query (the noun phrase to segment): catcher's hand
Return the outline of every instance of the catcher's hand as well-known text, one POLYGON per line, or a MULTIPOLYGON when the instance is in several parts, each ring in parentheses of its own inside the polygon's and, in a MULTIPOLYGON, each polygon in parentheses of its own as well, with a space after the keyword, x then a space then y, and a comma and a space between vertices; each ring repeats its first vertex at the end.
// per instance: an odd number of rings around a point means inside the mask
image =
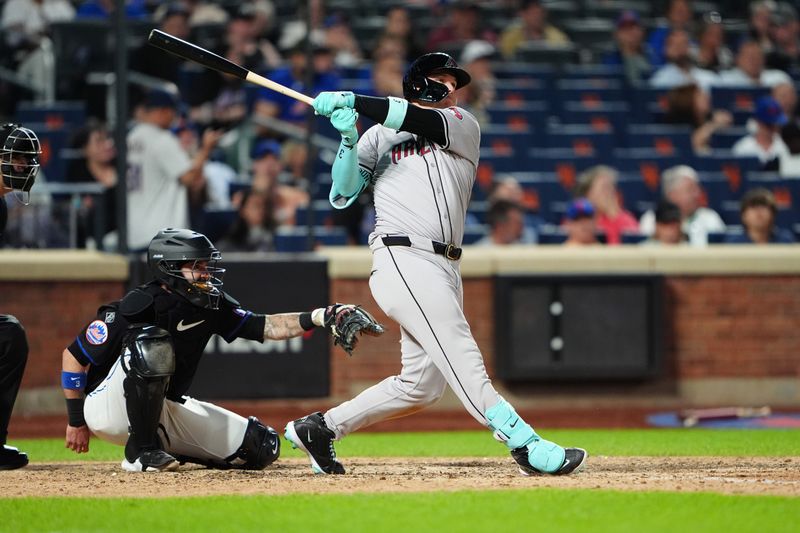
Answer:
POLYGON ((324 314, 324 325, 330 332, 334 339, 334 345, 340 345, 350 356, 357 345, 359 333, 374 336, 382 335, 385 331, 384 327, 376 321, 372 315, 360 306, 349 304, 334 304, 327 307, 324 314))

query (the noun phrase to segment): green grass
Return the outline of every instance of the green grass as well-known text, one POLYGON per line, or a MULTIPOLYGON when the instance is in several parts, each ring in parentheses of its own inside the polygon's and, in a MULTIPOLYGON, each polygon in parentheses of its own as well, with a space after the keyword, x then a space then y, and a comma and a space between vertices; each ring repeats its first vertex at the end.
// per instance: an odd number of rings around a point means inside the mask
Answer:
POLYGON ((800 522, 800 506, 797 499, 772 497, 736 497, 711 494, 631 493, 608 491, 569 491, 554 489, 413 494, 303 495, 157 499, 29 499, 0 500, 0 530, 18 532, 79 532, 94 531, 133 532, 154 531, 188 532, 283 531, 402 532, 435 531, 440 533, 493 531, 580 532, 678 532, 771 532, 796 531, 800 522))
MULTIPOLYGON (((663 456, 800 456, 800 430, 764 430, 647 429, 643 430, 542 430, 542 435, 561 444, 583 446, 593 455, 630 456, 634 455, 663 456)), ((337 452, 342 458, 351 457, 409 456, 428 457, 446 456, 455 457, 499 457, 507 454, 506 448, 493 440, 487 431, 470 431, 464 432, 406 433, 356 433, 337 444, 337 452)), ((18 440, 9 443, 27 452, 34 462, 81 460, 107 461, 121 459, 122 448, 93 438, 88 454, 77 455, 63 447, 63 441, 58 439, 18 440)), ((283 440, 282 457, 302 457, 301 453, 291 449, 283 440)))

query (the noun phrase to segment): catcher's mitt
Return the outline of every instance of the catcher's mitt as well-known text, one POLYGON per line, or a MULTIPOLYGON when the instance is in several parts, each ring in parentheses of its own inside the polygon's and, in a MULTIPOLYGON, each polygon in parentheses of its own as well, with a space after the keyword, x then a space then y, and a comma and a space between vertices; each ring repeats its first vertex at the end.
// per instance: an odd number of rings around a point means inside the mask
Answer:
POLYGON ((385 332, 384 327, 376 321, 372 315, 360 306, 349 304, 333 304, 326 308, 324 316, 324 324, 334 338, 334 344, 341 346, 350 356, 358 343, 358 334, 367 334, 371 336, 379 336, 385 332))

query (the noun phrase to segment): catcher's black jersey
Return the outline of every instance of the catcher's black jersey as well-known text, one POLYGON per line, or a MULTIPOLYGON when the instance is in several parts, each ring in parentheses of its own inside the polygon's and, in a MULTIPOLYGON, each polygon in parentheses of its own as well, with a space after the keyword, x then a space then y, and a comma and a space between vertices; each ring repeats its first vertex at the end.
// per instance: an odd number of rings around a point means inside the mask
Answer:
POLYGON ((114 365, 121 352, 124 334, 130 324, 137 323, 154 325, 169 331, 174 344, 176 356, 176 369, 167 391, 167 398, 176 400, 186 393, 192 381, 206 345, 213 334, 219 334, 229 343, 238 337, 262 341, 265 317, 254 314, 241 308, 238 302, 223 292, 218 311, 202 308, 192 304, 182 296, 164 289, 156 280, 130 292, 120 301, 101 306, 95 319, 84 327, 67 350, 83 365, 90 364, 86 392, 91 392, 102 382, 114 365))
POLYGON ((7 206, 4 198, 0 198, 0 243, 2 243, 3 236, 7 223, 8 214, 7 213, 7 206))

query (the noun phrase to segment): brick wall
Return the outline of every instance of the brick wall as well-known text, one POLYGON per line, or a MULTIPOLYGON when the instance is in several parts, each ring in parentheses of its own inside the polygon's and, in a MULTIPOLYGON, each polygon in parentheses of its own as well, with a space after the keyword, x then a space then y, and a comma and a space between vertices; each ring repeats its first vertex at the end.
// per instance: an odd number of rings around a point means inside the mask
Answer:
MULTIPOLYGON (((669 377, 681 379, 721 377, 765 378, 784 377, 800 377, 800 276, 668 276, 666 282, 665 317, 667 329, 666 359, 669 377)), ((57 386, 61 352, 69 344, 76 333, 94 313, 99 303, 119 298, 124 290, 121 282, 16 282, 0 282, 0 301, 2 312, 16 315, 26 327, 31 347, 31 355, 22 387, 57 386)), ((366 279, 333 279, 331 301, 360 303, 375 311, 376 317, 388 327, 387 334, 380 338, 366 338, 353 358, 349 358, 338 348, 332 351, 332 396, 349 396, 352 383, 373 383, 400 370, 399 327, 379 310, 371 296, 366 279)), ((486 361, 489 374, 493 374, 494 349, 492 278, 464 278, 464 291, 467 318, 486 361)))
POLYGON ((21 387, 36 387, 59 386, 60 380, 61 354, 77 333, 94 315, 100 303, 111 301, 124 295, 124 284, 120 282, 52 281, 46 282, 0 281, 0 312, 16 316, 26 329, 30 351, 29 358, 21 387))

